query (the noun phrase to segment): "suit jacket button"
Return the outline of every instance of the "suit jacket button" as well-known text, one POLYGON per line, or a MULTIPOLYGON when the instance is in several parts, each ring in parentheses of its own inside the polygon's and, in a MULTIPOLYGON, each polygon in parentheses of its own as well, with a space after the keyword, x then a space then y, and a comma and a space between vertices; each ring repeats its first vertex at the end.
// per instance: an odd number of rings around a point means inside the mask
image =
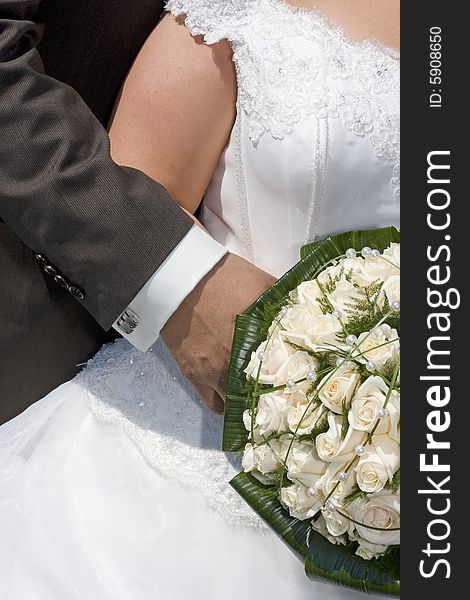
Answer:
POLYGON ((43 268, 45 272, 49 275, 54 276, 52 277, 58 276, 57 270, 53 267, 50 265, 45 265, 43 268))
POLYGON ((69 289, 70 294, 74 297, 79 300, 83 300, 85 296, 84 292, 79 288, 75 286, 70 286, 69 289))
POLYGON ((66 289, 69 287, 67 281, 60 275, 56 274, 55 276, 54 274, 54 281, 58 284, 66 289))
POLYGON ((35 253, 35 258, 42 266, 46 266, 48 264, 47 260, 44 255, 37 253, 36 255, 35 253))

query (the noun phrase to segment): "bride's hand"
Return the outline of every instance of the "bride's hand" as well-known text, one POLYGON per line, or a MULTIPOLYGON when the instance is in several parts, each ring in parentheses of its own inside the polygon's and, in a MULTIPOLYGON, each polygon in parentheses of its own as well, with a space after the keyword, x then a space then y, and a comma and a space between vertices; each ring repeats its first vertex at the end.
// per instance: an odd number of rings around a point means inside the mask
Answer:
POLYGON ((223 407, 235 318, 237 314, 242 312, 268 288, 275 282, 275 278, 236 255, 228 254, 200 283, 168 321, 161 333, 163 340, 176 359, 183 372, 193 385, 209 408, 219 414, 223 413, 223 407))

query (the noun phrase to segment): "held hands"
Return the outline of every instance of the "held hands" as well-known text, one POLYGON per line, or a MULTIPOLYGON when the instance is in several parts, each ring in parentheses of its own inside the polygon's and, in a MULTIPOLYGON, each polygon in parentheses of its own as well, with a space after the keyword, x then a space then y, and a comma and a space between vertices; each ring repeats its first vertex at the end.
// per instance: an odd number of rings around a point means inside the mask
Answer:
POLYGON ((237 314, 242 312, 267 289, 276 282, 275 278, 234 254, 227 254, 217 265, 199 284, 167 322, 161 333, 163 340, 176 359, 182 371, 191 382, 209 408, 219 414, 223 413, 223 400, 225 393, 235 318, 237 314))

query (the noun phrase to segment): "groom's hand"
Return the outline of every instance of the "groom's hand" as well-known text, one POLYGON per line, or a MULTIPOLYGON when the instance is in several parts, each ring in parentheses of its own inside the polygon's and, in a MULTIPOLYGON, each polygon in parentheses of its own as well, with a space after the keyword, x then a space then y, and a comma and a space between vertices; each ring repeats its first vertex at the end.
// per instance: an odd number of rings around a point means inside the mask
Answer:
POLYGON ((167 322, 161 333, 163 340, 176 359, 183 372, 194 386, 210 409, 222 415, 235 319, 237 314, 242 312, 268 288, 275 282, 275 278, 236 255, 228 254, 217 265, 199 284, 167 322))

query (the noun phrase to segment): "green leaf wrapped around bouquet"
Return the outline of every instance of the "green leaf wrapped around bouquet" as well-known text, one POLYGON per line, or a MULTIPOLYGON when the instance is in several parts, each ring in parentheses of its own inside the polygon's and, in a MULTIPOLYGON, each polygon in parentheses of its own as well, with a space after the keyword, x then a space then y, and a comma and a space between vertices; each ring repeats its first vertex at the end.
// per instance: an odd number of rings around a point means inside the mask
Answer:
POLYGON ((276 490, 261 483, 250 474, 240 473, 231 481, 231 485, 256 512, 280 537, 305 564, 306 573, 311 579, 329 583, 335 583, 368 593, 383 594, 389 596, 400 596, 400 566, 399 549, 394 550, 384 557, 371 561, 364 560, 354 554, 354 548, 332 544, 318 533, 312 532, 308 522, 293 518, 282 507, 277 498, 276 490))
MULTIPOLYGON (((280 310, 292 298, 291 294, 301 283, 315 278, 326 266, 352 248, 359 252, 365 247, 382 252, 393 242, 399 243, 399 232, 394 228, 384 228, 379 230, 350 232, 330 237, 303 247, 301 251, 301 260, 241 315, 237 317, 229 372, 224 423, 223 447, 225 451, 242 452, 249 439, 250 434, 243 419, 245 411, 250 408, 250 398, 254 398, 263 393, 263 385, 247 379, 245 371, 253 353, 267 337, 267 332, 280 310)), ((283 481, 283 474, 279 486, 274 480, 263 483, 248 473, 241 473, 230 482, 235 489, 304 562, 307 575, 311 578, 335 583, 370 593, 381 593, 394 596, 399 594, 399 547, 390 547, 384 555, 368 560, 356 555, 357 543, 333 544, 312 528, 311 521, 294 518, 279 502, 279 491, 283 481)), ((369 317, 367 291, 366 298, 351 309, 351 327, 355 324, 358 332, 367 329, 369 317)), ((390 386, 385 405, 396 385, 399 370, 392 364, 382 366, 382 375, 390 386)), ((380 309, 387 312, 388 324, 399 332, 399 322, 386 305, 380 309)), ((380 313, 373 315, 380 322, 385 322, 380 313)), ((351 495, 352 501, 361 494, 359 489, 359 494, 351 495)), ((370 295, 376 292, 371 284, 370 295)))

